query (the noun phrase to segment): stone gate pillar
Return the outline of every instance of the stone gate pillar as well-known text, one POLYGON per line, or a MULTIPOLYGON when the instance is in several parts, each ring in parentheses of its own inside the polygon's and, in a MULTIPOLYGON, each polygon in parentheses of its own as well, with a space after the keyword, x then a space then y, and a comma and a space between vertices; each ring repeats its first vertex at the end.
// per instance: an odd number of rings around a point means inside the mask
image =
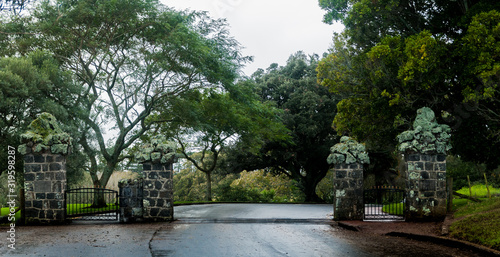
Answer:
POLYGON ((334 218, 336 220, 363 220, 364 213, 363 194, 363 165, 358 163, 352 164, 339 164, 335 165, 334 174, 334 218))
POLYGON ((406 217, 407 220, 437 220, 445 218, 447 212, 446 173, 446 155, 440 154, 429 154, 407 153, 405 156, 407 181, 406 182, 406 198, 407 202, 406 217))
POLYGON ((333 204, 335 220, 363 220, 364 214, 363 191, 363 164, 369 164, 368 154, 366 153, 365 146, 348 137, 342 137, 340 143, 332 147, 330 156, 328 158, 328 163, 334 165, 334 199, 333 204))
POLYGON ((143 185, 144 187, 144 182, 142 178, 137 179, 123 179, 118 182, 119 192, 120 218, 120 222, 124 223, 133 221, 142 220, 144 215, 144 205, 143 207, 144 200, 143 193, 144 195, 143 185))
POLYGON ((69 152, 71 145, 71 140, 68 134, 63 132, 59 127, 55 118, 51 114, 43 113, 29 125, 29 129, 26 133, 21 135, 23 144, 19 146, 19 152, 24 155, 25 202, 25 219, 27 224, 52 224, 65 222, 64 190, 66 189, 66 156, 69 152))
POLYGON ((141 151, 135 158, 143 164, 143 194, 144 200, 143 205, 144 211, 143 216, 145 220, 154 221, 169 221, 173 220, 173 164, 176 160, 175 149, 175 145, 171 142, 166 141, 164 137, 154 137, 151 143, 143 147, 141 151))
POLYGON ((399 146, 399 150, 404 156, 405 164, 406 186, 406 219, 410 221, 437 220, 441 220, 445 218, 447 210, 446 175, 446 152, 451 149, 449 142, 450 134, 450 127, 446 125, 441 125, 436 122, 434 112, 429 108, 425 107, 417 110, 417 116, 413 124, 413 130, 406 131, 398 135, 399 146))

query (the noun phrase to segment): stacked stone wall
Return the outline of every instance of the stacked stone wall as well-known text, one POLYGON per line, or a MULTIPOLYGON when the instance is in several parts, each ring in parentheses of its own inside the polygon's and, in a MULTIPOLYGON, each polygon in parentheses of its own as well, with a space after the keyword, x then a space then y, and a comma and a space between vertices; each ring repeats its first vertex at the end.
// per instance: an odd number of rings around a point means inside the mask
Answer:
POLYGON ((64 222, 65 218, 64 197, 64 191, 66 188, 66 156, 59 154, 53 154, 49 151, 38 153, 29 153, 24 156, 25 201, 25 211, 26 223, 31 224, 37 224, 60 223, 64 222))
POLYGON ((407 220, 438 220, 443 219, 446 215, 447 210, 446 205, 447 196, 446 185, 446 155, 440 154, 424 154, 414 153, 405 155, 407 183, 407 205, 406 203, 407 220))
POLYGON ((173 220, 173 164, 171 163, 161 164, 163 163, 143 162, 144 184, 144 219, 152 221, 168 221, 173 220))
POLYGON ((127 179, 119 181, 118 185, 119 189, 120 215, 120 222, 125 222, 138 221, 142 220, 144 212, 143 205, 143 196, 144 192, 143 187, 144 183, 143 179, 127 179))
POLYGON ((363 220, 364 209, 363 198, 363 165, 358 163, 352 164, 336 164, 334 172, 334 220, 363 220))

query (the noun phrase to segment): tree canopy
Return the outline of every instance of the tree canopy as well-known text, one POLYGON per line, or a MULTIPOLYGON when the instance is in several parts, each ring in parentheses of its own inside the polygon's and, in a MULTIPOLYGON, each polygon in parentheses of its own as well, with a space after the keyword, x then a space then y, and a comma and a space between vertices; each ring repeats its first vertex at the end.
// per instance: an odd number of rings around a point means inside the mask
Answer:
MULTIPOLYGON (((497 31, 500 27, 498 16, 500 2, 488 0, 467 0, 449 1, 427 0, 389 0, 379 1, 357 0, 320 0, 320 6, 327 11, 324 22, 341 21, 346 25, 344 33, 337 36, 330 54, 319 62, 318 81, 333 92, 343 95, 343 99, 338 105, 338 111, 334 124, 339 133, 348 134, 367 144, 369 151, 382 154, 389 160, 396 143, 395 136, 408 128, 416 110, 426 105, 437 113, 441 122, 451 125, 453 146, 473 145, 477 144, 495 146, 499 143, 498 132, 498 81, 500 60, 497 53, 500 45, 497 31), (473 122, 474 116, 480 116, 488 122, 473 122), (470 137, 464 135, 477 134, 479 130, 487 133, 470 137)), ((454 147, 452 152, 473 161, 478 153, 473 154, 470 148, 454 147)), ((488 152, 487 148, 478 149, 479 155, 492 157, 497 152, 488 152)), ((497 167, 500 163, 489 158, 480 158, 489 162, 490 167, 497 167)), ((395 164, 386 163, 387 168, 395 164)))
POLYGON ((246 81, 240 81, 230 92, 218 90, 196 91, 186 93, 176 99, 171 100, 168 108, 159 108, 158 113, 155 119, 162 121, 160 131, 178 141, 182 156, 195 165, 197 169, 205 173, 207 177, 207 200, 211 202, 211 175, 220 165, 220 160, 227 147, 238 142, 249 146, 248 151, 258 151, 265 140, 275 140, 286 137, 286 130, 277 118, 278 110, 269 104, 260 102, 254 89, 255 85, 246 81), (199 151, 198 158, 191 157, 195 148, 199 151))
POLYGON ((39 49, 49 52, 60 62, 62 69, 71 73, 74 81, 82 90, 73 94, 70 109, 75 119, 81 123, 79 137, 75 139, 83 148, 90 161, 92 178, 96 186, 105 186, 116 165, 125 158, 124 151, 151 128, 151 124, 146 119, 158 105, 161 99, 172 99, 186 92, 203 88, 216 87, 231 88, 241 65, 246 60, 239 53, 239 44, 227 34, 227 26, 223 20, 212 20, 206 13, 173 11, 154 0, 82 1, 61 0, 56 2, 50 1, 42 1, 29 17, 28 21, 15 19, 3 28, 11 28, 14 22, 23 33, 7 33, 2 42, 12 42, 21 47, 13 49, 21 55, 39 49), (101 154, 105 164, 103 175, 97 178, 97 164, 101 154))
POLYGON ((252 79, 257 85, 260 90, 259 94, 262 101, 269 101, 284 112, 280 115, 283 123, 290 132, 290 139, 285 141, 281 140, 271 140, 266 142, 257 154, 247 154, 239 149, 232 152, 237 155, 232 157, 232 168, 236 170, 250 170, 267 168, 276 173, 284 174, 298 182, 306 196, 306 201, 320 201, 315 191, 316 186, 327 173, 329 166, 326 160, 329 154, 329 148, 338 141, 336 133, 331 127, 331 122, 335 115, 336 97, 325 88, 316 83, 316 69, 319 57, 317 55, 307 56, 303 52, 298 52, 290 57, 285 66, 280 67, 276 64, 270 66, 266 71, 260 70, 252 75, 252 79))

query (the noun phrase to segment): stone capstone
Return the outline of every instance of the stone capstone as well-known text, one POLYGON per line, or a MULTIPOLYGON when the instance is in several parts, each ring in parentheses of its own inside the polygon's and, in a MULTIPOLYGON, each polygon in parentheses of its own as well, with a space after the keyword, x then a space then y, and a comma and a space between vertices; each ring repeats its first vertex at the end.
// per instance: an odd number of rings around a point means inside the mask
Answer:
POLYGON ((345 136, 341 138, 340 143, 335 145, 330 149, 332 153, 328 156, 327 161, 330 164, 354 164, 352 163, 368 164, 370 163, 368 155, 365 145, 358 142, 350 137, 345 136))
POLYGON ((437 123, 434 112, 429 107, 423 107, 417 111, 417 116, 413 124, 413 129, 403 132, 397 136, 399 143, 398 151, 403 152, 412 152, 425 154, 430 153, 447 154, 445 153, 451 149, 451 144, 449 143, 451 128, 447 125, 437 123))
POLYGON ((152 138, 150 143, 143 146, 140 150, 135 156, 136 160, 141 163, 145 162, 160 163, 165 164, 169 163, 174 162, 177 157, 176 154, 176 150, 177 148, 175 142, 167 141, 164 136, 156 136, 152 138))
POLYGON ((49 151, 54 154, 60 154, 67 155, 71 147, 71 137, 61 129, 55 117, 51 114, 46 112, 40 114, 28 127, 28 131, 20 136, 22 144, 17 148, 19 152, 24 155, 31 153, 39 153, 49 151))

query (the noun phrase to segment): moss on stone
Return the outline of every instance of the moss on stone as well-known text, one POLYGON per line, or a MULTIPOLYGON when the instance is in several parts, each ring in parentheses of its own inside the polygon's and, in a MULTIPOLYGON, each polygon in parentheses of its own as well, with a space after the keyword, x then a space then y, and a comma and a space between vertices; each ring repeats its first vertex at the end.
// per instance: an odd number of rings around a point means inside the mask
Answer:
POLYGON ((336 144, 331 149, 331 154, 328 156, 327 161, 330 164, 344 164, 342 163, 349 164, 356 163, 365 164, 369 164, 369 159, 368 154, 364 145, 349 137, 345 136, 341 138, 340 143, 336 144))
POLYGON ((31 152, 38 153, 50 150, 54 154, 67 154, 71 146, 71 137, 61 129, 55 117, 49 113, 41 113, 28 127, 28 131, 20 136, 22 144, 17 148, 21 154, 27 154, 31 152))
POLYGON ((151 143, 144 145, 141 149, 135 156, 136 160, 139 162, 144 162, 148 161, 157 162, 165 164, 167 163, 174 162, 176 158, 176 147, 175 143, 166 140, 164 136, 156 136, 151 139, 151 143))
POLYGON ((402 152, 416 152, 424 154, 428 154, 437 153, 444 154, 451 149, 451 145, 449 142, 450 134, 451 130, 449 126, 444 124, 438 124, 436 120, 434 112, 429 107, 423 107, 417 111, 417 115, 413 124, 413 130, 405 131, 398 135, 397 138, 399 142, 398 150, 402 152))

